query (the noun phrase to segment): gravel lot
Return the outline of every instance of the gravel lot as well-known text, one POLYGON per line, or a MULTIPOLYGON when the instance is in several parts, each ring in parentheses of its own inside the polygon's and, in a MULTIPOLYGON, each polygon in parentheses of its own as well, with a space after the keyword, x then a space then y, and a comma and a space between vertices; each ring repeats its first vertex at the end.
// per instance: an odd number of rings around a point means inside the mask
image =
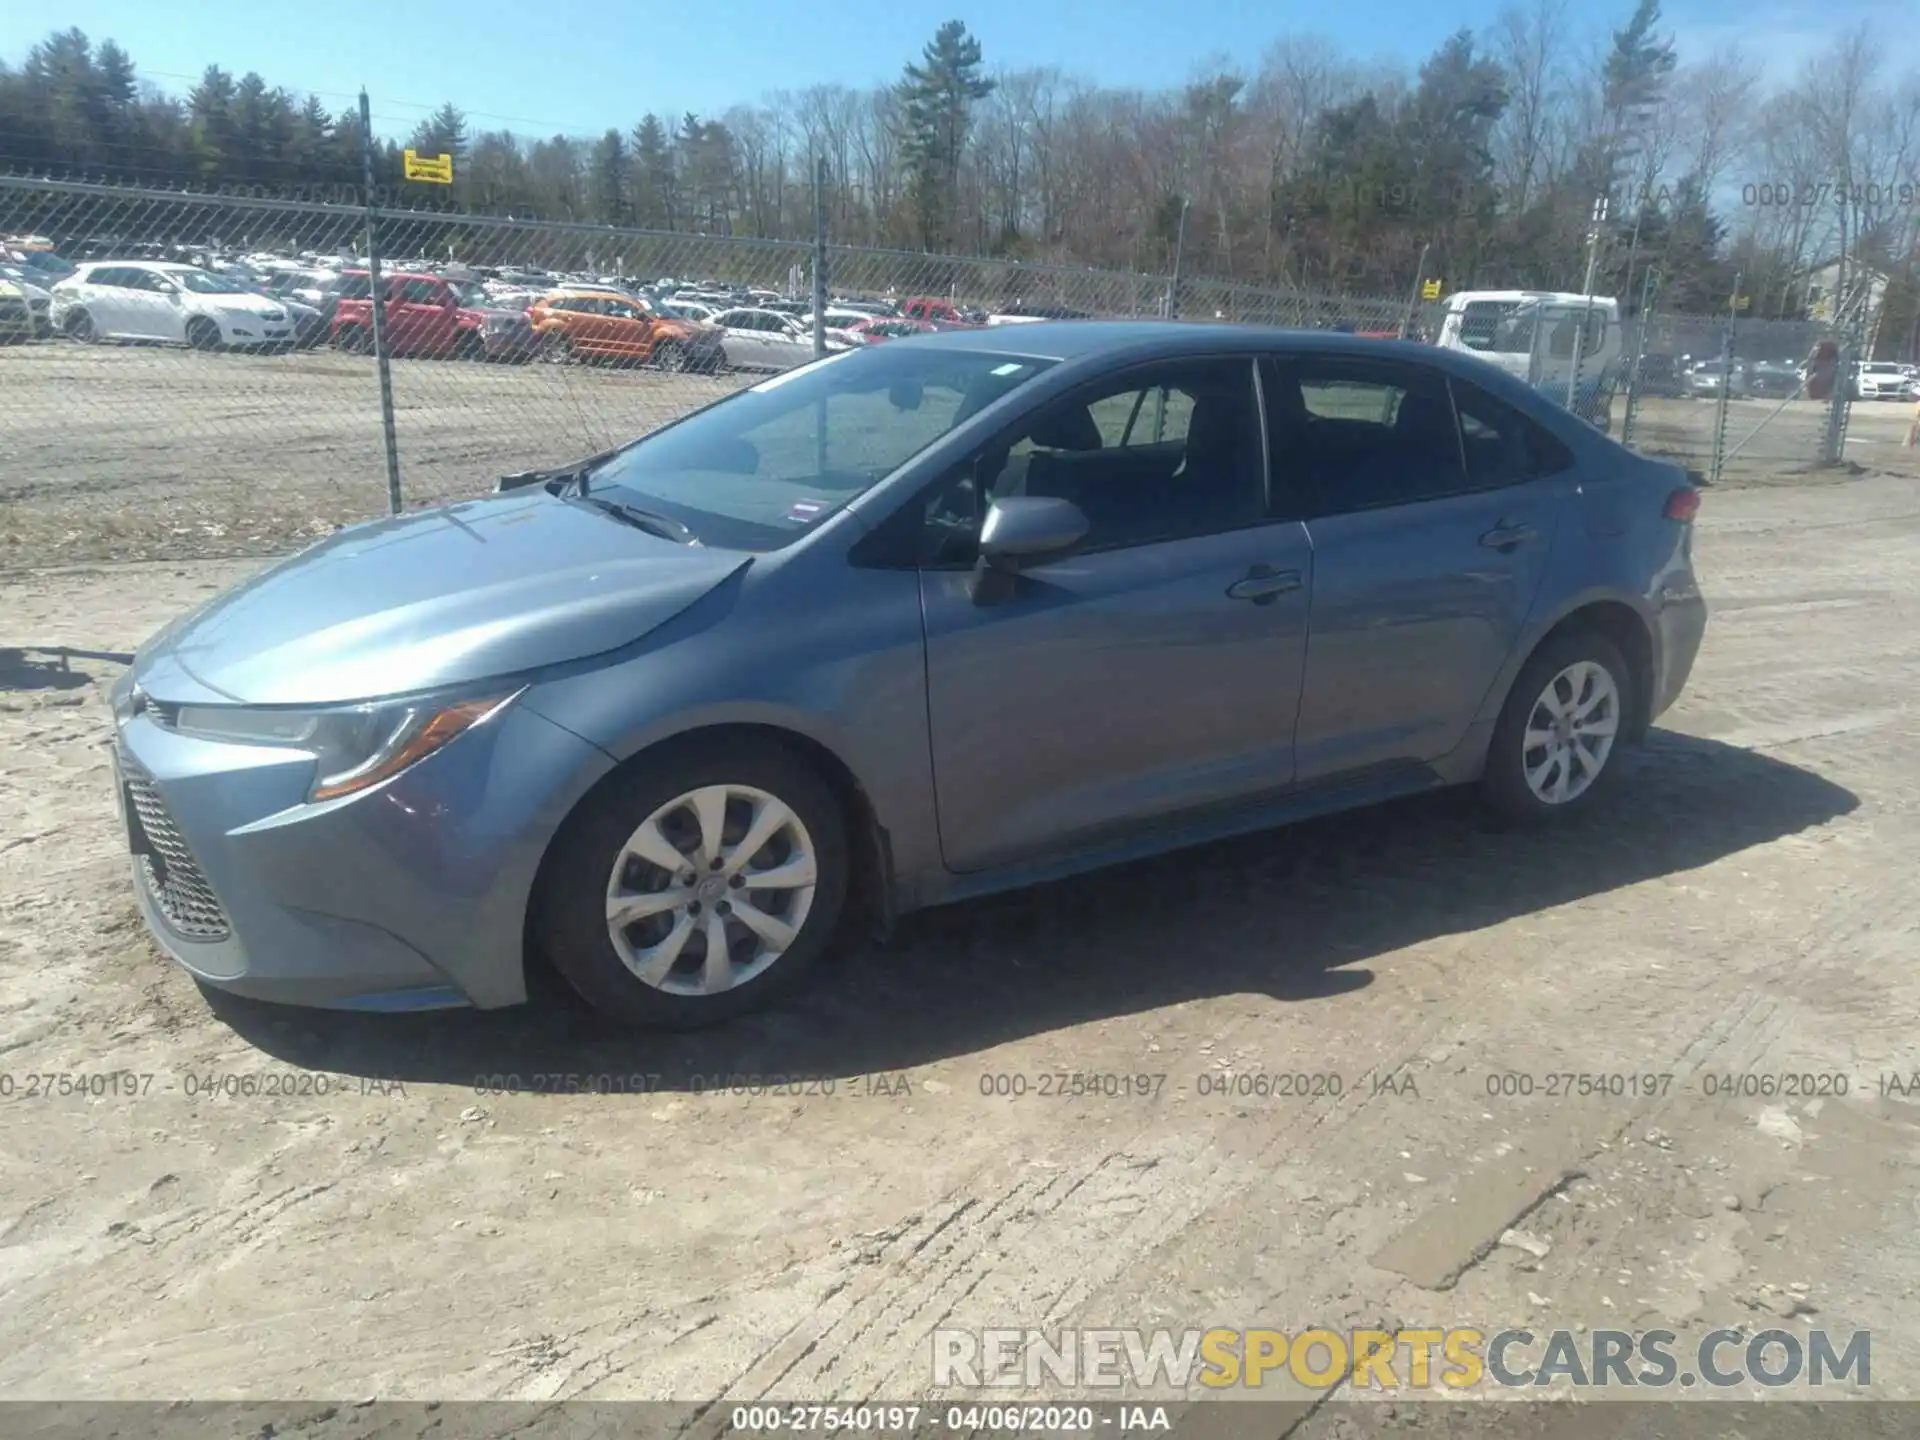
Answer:
MULTIPOLYGON (((374 361, 327 351, 278 356, 202 353, 153 347, 77 346, 62 341, 0 349, 0 570, 97 560, 195 558, 276 554, 345 523, 384 513, 388 502, 374 361)), ((403 359, 392 366, 403 499, 409 507, 485 492, 501 473, 582 458, 712 400, 757 377, 682 377, 650 371, 543 365, 505 366, 403 359)), ((1727 407, 1729 445, 1741 444, 1723 484, 1795 483, 1811 469, 1825 424, 1825 407, 1810 401, 1737 401, 1727 407)), ((1720 416, 1710 401, 1649 400, 1636 418, 1636 444, 1704 466, 1720 416)), ((1920 474, 1920 452, 1900 450, 1911 406, 1856 405, 1849 433, 1849 459, 1920 474)))
MULTIPOLYGON (((101 748, 110 666, 0 676, 0 1134, 0 1392, 16 1398, 895 1398, 925 1394, 933 1326, 1483 1325, 1871 1329, 1874 1396, 1914 1398, 1920 1342, 1920 1103, 1897 1092, 1919 1071, 1920 505, 1912 478, 1874 475, 1715 491, 1701 518, 1699 564, 1716 612, 1690 691, 1601 813, 1545 839, 1489 831, 1463 798, 1433 797, 912 919, 889 947, 838 966, 796 1007, 696 1038, 613 1035, 556 996, 522 1012, 380 1019, 214 1004, 152 950, 137 920, 101 748), (652 1077, 627 1094, 476 1094, 506 1074, 652 1077), (1148 1098, 1041 1098, 1038 1075, 1165 1076, 1148 1098), (1673 1076, 1656 1096, 1548 1096, 1551 1074, 1673 1076), (139 1094, 27 1096, 35 1074, 142 1076, 139 1094), (1846 1094, 1707 1096, 1729 1076, 1805 1075, 1846 1094), (1319 1076, 1316 1098, 1266 1095, 1232 1077, 1319 1076), (792 1077, 801 1093, 714 1093, 726 1077, 792 1077), (1491 1243, 1512 1224, 1545 1244, 1544 1256, 1491 1243)), ((0 355, 13 555, 92 554, 103 514, 134 523, 228 502, 226 543, 277 544, 378 494, 373 437, 324 429, 322 395, 358 408, 371 375, 330 354, 256 361, 64 349, 0 355), (88 430, 49 413, 62 385, 117 399, 88 430), (144 433, 116 385, 166 370, 144 433), (184 375, 216 419, 182 423, 184 375)), ((439 453, 435 494, 555 453, 710 382, 444 367, 401 383, 408 454, 439 453), (582 407, 564 446, 523 401, 529 385, 582 407)), ((0 575, 0 642, 126 648, 252 562, 173 559, 0 575)), ((1329 1406, 1295 1434, 1355 1424, 1329 1406)), ((118 529, 115 544, 202 545, 118 529)))

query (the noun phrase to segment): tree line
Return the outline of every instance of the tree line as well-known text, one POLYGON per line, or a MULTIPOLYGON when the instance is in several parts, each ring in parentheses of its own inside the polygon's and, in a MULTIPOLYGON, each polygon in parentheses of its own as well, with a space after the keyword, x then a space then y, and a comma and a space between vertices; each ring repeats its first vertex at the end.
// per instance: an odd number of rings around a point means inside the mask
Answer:
MULTIPOLYGON (((814 163, 822 158, 834 242, 1166 274, 1179 254, 1184 273, 1301 289, 1402 295, 1422 277, 1461 287, 1579 288, 1591 259, 1599 291, 1670 311, 1798 318, 1808 310, 1807 272, 1836 257, 1890 275, 1901 326, 1914 327, 1914 258, 1920 227, 1920 73, 1890 74, 1870 28, 1839 35, 1785 83, 1765 84, 1758 61, 1738 46, 1683 57, 1663 28, 1658 0, 1642 0, 1595 33, 1573 0, 1523 0, 1483 33, 1460 30, 1411 71, 1359 63, 1316 37, 1281 36, 1255 64, 1208 63, 1184 83, 1156 91, 1115 89, 1047 68, 995 72, 962 21, 946 23, 893 83, 871 88, 825 85, 708 115, 654 115, 590 138, 477 129, 453 103, 428 116, 402 143, 455 158, 456 184, 445 194, 417 185, 424 205, 702 234, 807 239, 814 229, 814 163)), ((359 185, 363 148, 356 109, 332 112, 316 97, 212 66, 184 96, 143 83, 125 50, 69 29, 38 43, 17 67, 0 67, 0 167, 24 173, 190 187, 359 185)), ((399 184, 401 142, 375 144, 376 182, 399 184)))

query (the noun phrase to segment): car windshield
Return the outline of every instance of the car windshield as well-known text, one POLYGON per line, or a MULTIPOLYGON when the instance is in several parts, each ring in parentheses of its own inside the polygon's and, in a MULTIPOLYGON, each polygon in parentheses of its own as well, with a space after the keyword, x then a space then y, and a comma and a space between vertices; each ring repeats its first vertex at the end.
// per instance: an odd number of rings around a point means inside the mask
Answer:
POLYGON ((846 351, 777 376, 636 443, 591 472, 591 490, 679 520, 708 546, 756 551, 778 549, 861 494, 983 408, 1048 368, 1053 361, 1027 356, 892 346, 846 351))
POLYGON ((234 279, 196 270, 169 271, 167 276, 187 291, 203 294, 232 294, 247 293, 247 287, 234 279))

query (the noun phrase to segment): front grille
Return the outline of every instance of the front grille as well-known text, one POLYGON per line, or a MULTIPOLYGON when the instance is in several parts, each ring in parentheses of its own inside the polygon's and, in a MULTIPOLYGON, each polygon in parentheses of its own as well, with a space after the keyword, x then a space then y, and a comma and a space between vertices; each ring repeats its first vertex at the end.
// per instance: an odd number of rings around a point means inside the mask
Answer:
POLYGON ((156 905, 171 928, 184 937, 200 940, 224 939, 230 932, 228 918, 153 784, 143 776, 128 771, 124 776, 131 805, 154 854, 137 856, 141 874, 156 905))

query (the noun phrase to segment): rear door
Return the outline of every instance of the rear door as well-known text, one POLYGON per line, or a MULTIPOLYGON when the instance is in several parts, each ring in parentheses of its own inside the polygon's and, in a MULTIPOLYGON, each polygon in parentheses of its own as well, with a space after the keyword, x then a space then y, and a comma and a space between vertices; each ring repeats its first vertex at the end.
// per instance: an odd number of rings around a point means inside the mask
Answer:
POLYGON ((1169 361, 1099 381, 1017 424, 936 489, 924 504, 928 543, 921 578, 926 634, 930 731, 943 855, 952 870, 967 872, 1089 846, 1284 789, 1291 781, 1311 556, 1300 520, 1269 501, 1251 358, 1169 361), (991 499, 1050 494, 1079 504, 1092 526, 1081 550, 1022 572, 1010 593, 975 595, 971 546, 991 499), (1126 426, 1159 399, 1175 418, 1158 435, 1126 426))
POLYGON ((92 321, 96 335, 104 338, 137 337, 141 334, 133 300, 132 284, 135 272, 131 267, 101 266, 88 272, 81 286, 80 302, 92 321))
POLYGON ((1296 743, 1298 778, 1304 784, 1389 766, 1436 761, 1460 744, 1519 636, 1540 584, 1564 501, 1575 485, 1571 454, 1541 428, 1504 403, 1431 367, 1402 361, 1304 355, 1277 359, 1265 373, 1276 477, 1291 477, 1310 497, 1307 524, 1314 556, 1308 646, 1296 743))

